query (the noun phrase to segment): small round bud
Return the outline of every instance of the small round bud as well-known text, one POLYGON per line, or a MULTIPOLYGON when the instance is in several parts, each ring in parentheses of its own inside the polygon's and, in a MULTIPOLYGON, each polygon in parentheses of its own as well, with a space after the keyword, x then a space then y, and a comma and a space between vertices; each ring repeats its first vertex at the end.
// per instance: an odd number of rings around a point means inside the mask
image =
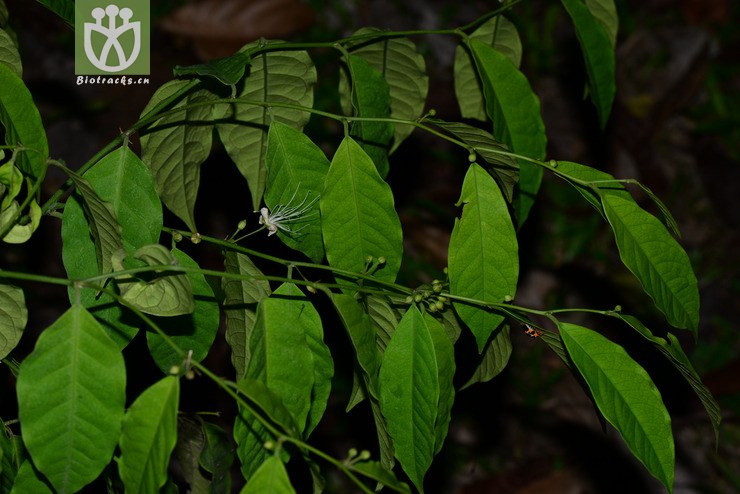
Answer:
POLYGON ((170 375, 178 375, 180 372, 180 368, 178 365, 174 365, 170 367, 169 372, 170 375))
POLYGON ((449 303, 449 299, 447 297, 441 296, 439 298, 438 296, 438 301, 443 302, 441 303, 445 304, 449 303))
POLYGON ((414 297, 410 295, 406 297, 405 302, 405 303, 409 304, 413 302, 414 301, 414 297))
POLYGON ((413 298, 414 302, 419 303, 423 300, 423 296, 420 294, 418 293, 413 296, 413 298))
POLYGON ((444 303, 438 300, 434 304, 437 310, 442 311, 444 308, 444 303))
POLYGON ((433 282, 432 287, 433 291, 436 293, 438 293, 442 291, 442 284, 438 282, 433 282))
POLYGON ((355 448, 351 448, 348 452, 348 456, 349 458, 353 458, 357 456, 358 454, 358 450, 355 448))
POLYGON ((468 161, 472 163, 473 162, 475 162, 477 157, 476 154, 471 152, 468 156, 468 161))
POLYGON ((201 242, 201 235, 198 233, 196 232, 191 235, 191 239, 190 239, 192 243, 197 245, 198 244, 201 242))
POLYGON ((365 263, 368 264, 372 263, 373 259, 373 257, 369 255, 365 257, 365 263))
POLYGON ((363 450, 360 454, 359 459, 362 460, 366 460, 370 459, 371 455, 371 453, 367 450, 363 450))
POLYGON ((189 380, 193 380, 195 377, 195 372, 191 369, 187 371, 185 375, 185 378, 189 380))
POLYGON ((558 166, 558 162, 555 160, 553 159, 549 161, 549 163, 552 168, 556 168, 558 166))
POLYGON ((183 237, 179 232, 175 232, 173 235, 173 238, 175 242, 179 242, 182 241, 183 237))
POLYGON ((245 229, 247 225, 247 221, 244 219, 240 221, 237 226, 237 230, 241 231, 241 230, 245 229))
POLYGON ((428 113, 428 115, 432 117, 436 116, 436 110, 434 109, 430 109, 428 113))
POLYGON ((385 256, 380 256, 378 259, 378 263, 381 265, 385 264, 387 260, 385 256))
POLYGON ((317 293, 317 291, 315 287, 311 285, 307 285, 306 288, 310 293, 315 294, 317 293))
POLYGON ((429 312, 432 313, 436 313, 437 311, 437 309, 435 303, 430 303, 428 309, 429 312))
POLYGON ((621 312, 622 310, 622 309, 621 305, 617 305, 616 307, 615 305, 614 311, 617 312, 621 312))
POLYGON ((268 450, 274 450, 275 448, 275 443, 272 441, 266 441, 263 445, 264 448, 268 450))
POLYGON ((448 267, 444 267, 443 269, 443 273, 446 274, 448 273, 448 267))
POLYGON ((424 299, 428 298, 431 294, 432 293, 428 290, 424 290, 422 293, 424 299))
POLYGON ((504 297, 504 301, 507 302, 511 302, 513 299, 511 295, 507 295, 504 297))

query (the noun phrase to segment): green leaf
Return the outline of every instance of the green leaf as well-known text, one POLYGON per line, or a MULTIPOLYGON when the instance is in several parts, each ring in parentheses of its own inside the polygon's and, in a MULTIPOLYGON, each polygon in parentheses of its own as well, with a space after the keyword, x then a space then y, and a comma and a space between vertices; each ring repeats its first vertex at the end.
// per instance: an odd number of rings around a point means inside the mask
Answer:
POLYGON ((119 444, 121 454, 118 462, 119 472, 127 493, 156 493, 166 482, 169 459, 177 440, 177 416, 180 390, 179 379, 173 376, 166 376, 141 393, 127 411, 124 421, 119 444))
POLYGON ((375 327, 377 347, 381 355, 385 350, 398 324, 399 316, 392 306, 390 300, 386 297, 368 294, 365 298, 366 310, 372 321, 375 327))
MULTIPOLYGON (((429 80, 423 56, 418 52, 414 43, 409 38, 400 38, 371 40, 351 45, 348 49, 352 54, 365 60, 372 68, 381 73, 388 85, 390 100, 390 116, 395 119, 414 120, 422 115, 428 91, 429 80)), ((394 152, 398 147, 414 130, 414 126, 395 124, 393 142, 390 153, 394 152)), ((345 112, 349 114, 351 106, 347 89, 346 74, 343 70, 340 74, 340 96, 344 99, 341 104, 345 112)), ((361 28, 352 35, 359 36, 383 32, 375 28, 361 28)))
POLYGON ((199 459, 205 444, 205 438, 200 419, 197 416, 193 417, 183 414, 178 417, 177 424, 177 440, 173 453, 173 457, 180 469, 182 476, 190 488, 190 492, 200 492, 205 493, 209 492, 210 484, 209 480, 200 469, 199 463, 199 459))
POLYGON ((3 426, 0 430, 0 492, 9 492, 12 487, 20 465, 24 460, 23 448, 20 436, 14 436, 8 437, 9 430, 3 426))
MULTIPOLYGON (((279 121, 300 131, 308 122, 311 113, 291 108, 263 106, 236 102, 218 105, 214 109, 214 116, 224 121, 217 124, 218 134, 232 160, 248 183, 252 199, 252 210, 259 209, 265 187, 267 174, 265 162, 268 126, 274 121, 279 121)), ((252 60, 249 72, 237 96, 241 99, 265 103, 274 102, 306 107, 313 107, 313 88, 316 82, 316 70, 307 52, 303 51, 275 51, 256 55, 252 60)), ((258 42, 244 46, 243 51, 256 47, 258 42)))
POLYGON ((519 165, 517 160, 507 155, 500 154, 496 151, 508 152, 506 146, 497 141, 490 133, 463 123, 453 122, 447 122, 435 119, 426 120, 441 128, 466 144, 474 148, 477 156, 482 159, 486 169, 495 179, 506 198, 507 202, 511 203, 513 199, 514 188, 518 182, 519 172, 519 165))
MULTIPOLYGON (((261 300, 269 296, 271 292, 268 281, 259 279, 237 279, 224 277, 222 285, 225 296, 223 307, 226 317, 226 340, 231 348, 231 361, 236 371, 237 380, 244 376, 250 358, 249 347, 249 339, 255 324, 257 305, 261 300)), ((231 251, 224 251, 226 272, 238 274, 248 277, 260 277, 264 276, 246 255, 231 251)))
POLYGON ((22 289, 12 285, 0 283, 0 359, 4 359, 16 346, 20 340, 28 319, 28 312, 25 303, 24 293, 22 289))
POLYGON ((22 64, 18 50, 10 35, 4 30, 0 28, 0 64, 5 64, 18 78, 22 78, 22 64))
POLYGON ((662 401, 661 396, 647 372, 626 353, 623 348, 595 332, 583 327, 561 322, 559 326, 562 340, 574 364, 585 380, 599 409, 606 420, 617 429, 635 457, 643 463, 650 473, 663 483, 668 490, 672 492, 674 477, 674 446, 670 417, 662 401))
POLYGON ((199 64, 182 67, 184 66, 175 65, 174 71, 175 77, 192 76, 200 78, 214 78, 225 85, 230 86, 236 85, 244 75, 246 68, 250 64, 251 57, 249 53, 244 51, 239 51, 229 56, 212 60, 204 64, 199 64))
POLYGON ((204 447, 199 458, 199 465, 212 475, 211 484, 211 492, 214 494, 227 494, 231 493, 231 477, 230 472, 234 457, 231 445, 225 431, 217 425, 204 421, 202 425, 204 436, 204 447))
MULTIPOLYGON (((186 273, 175 274, 166 272, 169 266, 178 266, 180 263, 176 257, 162 245, 152 244, 140 248, 132 255, 146 266, 162 266, 157 271, 166 271, 162 275, 157 275, 150 281, 139 281, 128 278, 119 278, 118 283, 123 299, 130 303, 143 312, 159 316, 175 316, 193 313, 195 306, 193 295, 193 285, 186 273)), ((115 269, 122 270, 124 265, 117 265, 115 269)))
POLYGON ((12 494, 22 494, 26 493, 41 494, 50 494, 54 493, 44 480, 41 475, 34 467, 30 460, 26 460, 21 465, 18 471, 12 488, 9 492, 12 494))
POLYGON ((300 251, 316 263, 321 262, 324 256, 324 248, 321 233, 321 221, 318 201, 330 163, 322 151, 303 133, 285 124, 275 121, 269 126, 267 150, 265 161, 268 172, 267 184, 264 200, 272 215, 284 215, 283 228, 278 228, 277 235, 287 246, 300 251))
POLYGON ((440 395, 440 389, 434 342, 422 315, 414 305, 406 313, 400 322, 385 352, 379 373, 381 405, 395 448, 395 454, 407 474, 419 491, 423 492, 423 478, 431 463, 435 449, 435 426, 440 395))
POLYGON ((75 5, 74 0, 36 0, 41 4, 56 14, 69 25, 74 27, 75 15, 75 5))
POLYGON ((241 491, 240 494, 261 494, 265 493, 284 494, 295 494, 296 491, 292 487, 283 463, 277 455, 272 455, 266 459, 241 491))
MULTIPOLYGON (((350 55, 348 65, 352 80, 351 97, 353 111, 345 110, 349 115, 364 118, 389 118, 391 109, 390 89, 381 72, 372 67, 365 59, 358 56, 350 55)), ((394 133, 394 125, 388 122, 366 121, 352 121, 351 126, 351 135, 362 147, 374 163, 381 177, 385 178, 389 170, 388 156, 394 133)), ((340 87, 340 94, 350 92, 347 88, 340 87)))
POLYGON ((600 22, 607 32, 613 49, 616 45, 619 20, 614 0, 585 0, 585 4, 592 15, 600 22))
POLYGON ((124 413, 126 372, 123 358, 119 350, 93 317, 82 306, 74 305, 39 336, 34 350, 21 364, 17 385, 19 417, 23 427, 23 440, 36 466, 46 477, 58 492, 76 492, 97 477, 110 460, 116 445, 124 413))
MULTIPOLYGON (((470 45, 474 55, 475 63, 483 84, 487 112, 493 123, 493 136, 505 144, 514 152, 530 158, 541 160, 545 157, 546 141, 544 126, 541 116, 539 99, 532 90, 526 78, 506 56, 482 42, 472 40, 470 45)), ((519 194, 516 209, 518 224, 523 224, 532 206, 542 178, 542 168, 524 160, 519 160, 520 167, 519 194)))
MULTIPOLYGON (((41 209, 38 205, 35 199, 30 202, 28 213, 31 220, 24 224, 15 223, 2 239, 5 243, 17 244, 24 243, 29 240, 39 225, 41 216, 41 209)), ((3 229, 10 224, 19 213, 20 206, 16 201, 12 201, 8 207, 0 215, 0 229, 3 229)))
POLYGON ((688 256, 659 220, 640 208, 635 202, 616 195, 604 195, 601 200, 607 218, 613 230, 622 261, 625 265, 640 281, 645 291, 653 300, 658 309, 665 315, 668 322, 674 327, 691 330, 696 337, 699 320, 699 296, 697 282, 688 256))
MULTIPOLYGON (((456 49, 454 63, 454 84, 456 96, 462 117, 477 119, 482 121, 486 120, 485 104, 481 82, 475 71, 473 61, 469 52, 460 44, 456 49)), ((521 64, 522 46, 516 27, 503 16, 496 16, 487 21, 470 34, 469 38, 477 40, 487 44, 506 56, 517 68, 521 64)))
POLYGON ((319 314, 300 289, 290 283, 284 283, 269 297, 260 302, 255 330, 250 340, 251 357, 246 375, 265 383, 269 389, 278 395, 307 436, 317 424, 325 409, 333 373, 333 362, 328 349, 323 342, 323 331, 319 314))
POLYGON ((686 380, 702 403, 710 419, 715 435, 715 440, 719 442, 719 427, 721 420, 721 409, 709 390, 701 381, 700 377, 681 347, 679 340, 672 333, 667 333, 667 339, 656 336, 636 318, 630 315, 615 313, 615 317, 619 318, 656 346, 659 351, 670 361, 686 380))
MULTIPOLYGON (((212 289, 203 274, 192 272, 185 274, 191 283, 194 302, 193 313, 158 319, 156 321, 159 326, 178 347, 189 352, 187 361, 200 362, 206 357, 213 343, 218 332, 220 321, 220 310, 212 289)), ((183 359, 159 334, 152 332, 147 332, 147 342, 151 355, 156 363, 163 372, 167 373, 172 366, 183 364, 183 359)), ((171 251, 174 258, 181 266, 198 269, 198 264, 183 252, 175 248, 171 251)))
POLYGON ((392 192, 388 184, 382 180, 370 158, 353 139, 346 137, 337 150, 328 173, 320 201, 323 235, 328 263, 333 267, 360 273, 364 270, 367 257, 385 257, 386 261, 374 274, 377 279, 393 282, 400 268, 403 246, 401 226, 394 204, 392 192))
POLYGON ((398 480, 392 470, 384 468, 382 464, 376 461, 361 461, 348 465, 349 469, 373 480, 397 492, 407 493, 411 492, 407 484, 398 480))
MULTIPOLYGON (((509 215, 507 205, 499 189, 489 174, 477 164, 472 164, 465 177, 458 205, 464 204, 462 218, 456 221, 451 235, 448 258, 450 289, 452 294, 484 301, 500 303, 508 296, 514 298, 518 276, 518 246, 515 231, 509 215)), ((502 315, 477 306, 454 302, 455 311, 475 335, 481 353, 491 334, 504 319, 502 315)))
POLYGON ((35 180, 43 179, 46 169, 46 161, 48 157, 48 145, 42 121, 29 91, 21 79, 6 65, 0 63, 0 122, 5 128, 5 144, 26 148, 17 157, 16 163, 23 173, 30 176, 35 180))
POLYGON ((606 27, 592 14, 587 6, 580 0, 561 0, 573 22, 583 55, 587 70, 589 93, 598 113, 600 126, 604 128, 609 116, 616 91, 615 74, 615 59, 614 46, 606 27))
POLYGON ((467 382, 462 386, 461 390, 465 389, 476 383, 488 382, 502 372, 508 363, 512 350, 512 346, 510 338, 510 328, 507 323, 498 330, 492 336, 486 344, 477 366, 473 374, 467 382))
POLYGON ((425 313, 423 318, 433 342, 438 375, 439 391, 439 398, 435 426, 435 441, 434 454, 439 453, 446 438, 451 417, 451 410, 454 402, 455 394, 453 382, 456 365, 455 364, 454 347, 441 323, 429 314, 425 313))
MULTIPOLYGON (((124 248, 130 253, 145 245, 156 243, 159 239, 162 223, 162 207, 156 192, 152 178, 144 163, 128 148, 122 147, 105 156, 82 176, 100 199, 110 204, 118 221, 124 248)), ((62 258, 68 277, 74 279, 83 279, 100 274, 94 243, 90 237, 88 223, 79 200, 73 195, 66 201, 62 221, 62 258)), ((111 337, 121 348, 125 347, 138 331, 139 321, 108 294, 97 294, 98 290, 90 288, 81 288, 77 294, 72 286, 69 290, 70 301, 74 301, 79 296, 80 301, 101 323, 111 337)))
MULTIPOLYGON (((170 211, 177 215, 192 231, 196 231, 194 213, 194 209, 200 181, 200 168, 210 153, 213 127, 212 122, 212 106, 192 106, 156 120, 141 134, 142 159, 152 173, 158 195, 170 211)), ((151 109, 186 86, 189 82, 176 80, 166 83, 157 90, 143 111, 142 116, 147 115, 151 109)), ((199 103, 213 99, 214 95, 204 90, 197 90, 180 99, 172 108, 199 103)))

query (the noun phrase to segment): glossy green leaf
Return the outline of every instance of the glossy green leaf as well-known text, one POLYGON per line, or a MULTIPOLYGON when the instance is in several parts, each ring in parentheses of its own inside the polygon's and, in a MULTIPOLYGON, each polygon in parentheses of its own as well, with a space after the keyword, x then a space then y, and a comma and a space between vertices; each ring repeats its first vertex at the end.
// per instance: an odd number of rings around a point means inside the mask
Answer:
POLYGON ((616 91, 615 72, 616 64, 615 60, 614 45, 606 28, 591 12, 587 6, 580 0, 561 0, 565 7, 574 25, 584 58, 588 79, 588 86, 591 99, 597 110, 600 126, 604 128, 609 116, 616 91))
POLYGON ((46 162, 49 153, 47 140, 42 121, 30 93, 24 83, 14 71, 4 64, 0 64, 0 122, 5 128, 5 144, 26 148, 17 157, 16 164, 24 174, 31 176, 36 180, 42 179, 46 170, 46 162))
POLYGON ((75 5, 74 0, 36 0, 41 4, 56 14, 70 26, 74 26, 75 16, 75 5))
MULTIPOLYGON (((487 117, 481 82, 475 70, 473 61, 469 52, 462 46, 458 46, 455 53, 454 66, 454 84, 457 101, 463 118, 471 118, 485 121, 487 117)), ((475 39, 491 46, 507 57, 518 68, 520 64, 522 53, 521 41, 515 26, 503 16, 496 16, 487 21, 470 34, 470 39, 475 39)))
POLYGON ((493 137, 490 133, 463 123, 455 122, 447 122, 436 119, 427 120, 475 149, 476 156, 489 173, 495 178, 506 198, 507 202, 512 203, 514 190, 518 181, 519 173, 519 165, 516 159, 506 155, 500 154, 496 151, 508 152, 507 148, 493 137))
MULTIPOLYGON (((264 106, 236 102, 228 105, 217 105, 214 109, 214 115, 223 121, 217 124, 218 134, 232 160, 248 183, 252 199, 251 205, 253 210, 258 210, 264 193, 267 173, 265 163, 268 127, 272 121, 279 121, 300 131, 308 122, 310 114, 296 109, 264 106)), ((237 97, 244 100, 267 103, 271 102, 284 103, 307 107, 313 107, 313 88, 316 82, 316 70, 307 52, 303 51, 274 51, 260 54, 254 57, 248 74, 237 97)), ((242 50, 247 50, 255 44, 249 44, 242 50)))
MULTIPOLYGON (((352 116, 367 118, 390 118, 391 106, 390 87, 380 71, 373 68, 367 60, 358 56, 350 55, 348 65, 352 82, 352 104, 353 112, 345 111, 352 116)), ((388 155, 394 134, 394 125, 388 122, 353 121, 351 125, 351 136, 357 141, 372 160, 376 167, 380 176, 384 178, 388 174, 389 168, 388 155)))
MULTIPOLYGON (((123 299, 130 303, 143 312, 159 316, 176 316, 193 313, 195 306, 193 296, 193 286, 188 275, 184 273, 176 274, 167 271, 168 266, 178 266, 180 261, 166 248, 159 244, 152 244, 141 247, 134 252, 133 257, 141 261, 147 266, 162 266, 150 281, 132 279, 127 277, 118 279, 118 283, 123 299)), ((118 265, 115 269, 122 270, 124 265, 118 265)))
POLYGON ((53 490, 49 487, 40 474, 33 466, 30 460, 26 460, 21 465, 14 480, 12 490, 9 490, 10 494, 52 494, 53 490))
POLYGON ((602 204, 607 218, 613 230, 622 261, 625 265, 640 281, 645 291, 653 300, 658 309, 665 315, 667 320, 672 326, 691 330, 696 336, 699 320, 699 296, 697 282, 688 256, 659 220, 642 209, 633 200, 628 200, 616 195, 603 195, 602 204))
POLYGON ((197 64, 183 67, 183 66, 176 65, 173 72, 176 77, 183 77, 192 76, 200 78, 214 78, 225 85, 232 86, 237 84, 244 75, 246 69, 250 62, 251 58, 248 52, 243 51, 239 51, 229 56, 211 60, 204 64, 197 64))
POLYGON ((589 329, 568 323, 559 323, 561 338, 574 364, 587 383, 596 404, 606 420, 617 429, 635 457, 643 463, 650 473, 663 483, 668 490, 672 492, 674 477, 674 446, 670 417, 664 405, 658 390, 647 372, 628 355, 622 347, 589 329))
MULTIPOLYGON (((482 80, 487 112, 493 123, 493 136, 505 144, 514 152, 530 158, 541 160, 545 157, 546 141, 545 130, 540 111, 540 100, 532 90, 526 78, 506 56, 482 42, 472 40, 470 45, 474 56, 476 66, 482 80)), ((542 178, 542 169, 528 161, 520 160, 519 195, 515 205, 519 225, 523 224, 532 206, 542 178)))
POLYGON ((425 313, 423 318, 433 342, 437 369, 438 373, 439 397, 435 426, 435 439, 434 456, 440 451, 446 438, 451 418, 451 410, 454 402, 455 394, 453 382, 456 367, 455 362, 454 347, 441 323, 429 314, 425 313))
POLYGON ((459 319, 454 310, 444 310, 443 312, 435 314, 435 318, 440 321, 446 333, 453 345, 457 342, 462 332, 463 323, 459 319))
MULTIPOLYGON (((156 192, 151 175, 145 165, 130 149, 123 147, 108 154, 82 176, 101 199, 111 205, 119 224, 124 248, 130 253, 143 246, 158 242, 162 225, 162 207, 156 192)), ((62 221, 62 258, 68 277, 78 279, 100 275, 95 246, 88 232, 88 221, 79 200, 73 195, 66 201, 62 221)), ((79 296, 80 301, 98 320, 111 337, 121 348, 125 347, 138 330, 139 320, 123 308, 110 296, 104 293, 97 294, 98 290, 90 288, 81 288, 78 295, 71 287, 69 291, 70 300, 74 301, 79 296)))
POLYGON ((401 320, 384 354, 379 374, 381 406, 395 449, 395 455, 402 467, 419 491, 423 491, 423 479, 431 463, 435 449, 435 426, 440 395, 439 374, 436 361, 434 342, 423 316, 415 306, 409 309, 401 320))
POLYGON ((396 492, 407 493, 411 492, 407 484, 398 480, 392 470, 384 468, 382 464, 376 461, 361 461, 349 465, 350 470, 358 473, 363 476, 371 479, 383 485, 396 492))
POLYGON ((10 35, 4 30, 0 28, 0 64, 3 64, 10 68, 13 73, 20 78, 22 77, 22 64, 18 50, 10 35))
POLYGON ((28 319, 28 312, 26 307, 24 294, 22 289, 12 285, 6 284, 0 284, 0 359, 4 359, 16 346, 20 340, 28 319))
POLYGON ((231 476, 230 472, 234 457, 228 437, 225 431, 218 426, 209 422, 203 422, 202 425, 204 436, 204 446, 199 459, 199 465, 205 470, 211 474, 211 492, 214 494, 231 494, 231 476))
MULTIPOLYGON (((200 181, 200 168, 210 153, 213 127, 211 122, 212 116, 212 106, 194 106, 170 114, 157 120, 143 131, 141 135, 142 159, 152 173, 157 192, 163 203, 187 225, 192 231, 196 231, 194 213, 194 209, 200 181)), ((159 103, 172 96, 189 83, 185 81, 170 81, 157 90, 143 111, 142 116, 146 114, 159 103)), ((187 95, 174 104, 173 109, 213 99, 214 95, 204 90, 198 90, 187 95)))
POLYGON ((123 248, 122 234, 121 227, 118 222, 116 213, 112 205, 100 197, 87 180, 68 169, 64 169, 73 182, 82 199, 82 205, 89 227, 89 233, 94 245, 99 274, 109 274, 113 269, 112 259, 114 253, 123 248))
POLYGON ((177 440, 177 417, 180 389, 179 379, 173 376, 167 376, 152 385, 139 395, 127 411, 123 424, 120 441, 120 457, 118 461, 119 472, 127 493, 156 493, 166 482, 169 459, 177 440))
POLYGON ((381 355, 385 350, 390 339, 395 331, 400 317, 396 310, 391 305, 390 300, 386 297, 370 294, 365 297, 366 310, 372 321, 375 327, 377 347, 381 355))
MULTIPOLYGON (((226 315, 226 340, 231 348, 231 361, 236 371, 238 380, 244 376, 250 358, 249 347, 249 339, 255 324, 257 305, 261 300, 269 296, 271 292, 269 284, 266 280, 256 279, 245 279, 223 278, 222 286, 225 297, 223 304, 223 308, 226 315)), ((260 277, 264 276, 246 255, 231 251, 224 251, 226 272, 238 274, 249 277, 260 277)))
POLYGON ((590 12, 602 25, 608 34, 613 49, 616 45, 619 21, 617 12, 614 0, 585 0, 585 4, 590 12))
POLYGON ((58 492, 75 492, 96 478, 111 459, 117 442, 124 411, 126 372, 123 358, 119 350, 93 317, 81 305, 74 305, 41 334, 32 353, 21 364, 17 385, 19 417, 23 427, 23 440, 36 466, 46 477, 58 492))
POLYGON ((346 137, 337 150, 328 173, 320 201, 323 235, 328 262, 331 266, 359 273, 364 270, 367 257, 385 257, 386 261, 374 274, 376 278, 387 281, 394 281, 400 267, 403 248, 401 225, 395 208, 391 188, 380 177, 371 159, 353 139, 346 137))
MULTIPOLYGON (((514 298, 518 276, 518 244, 506 203, 498 187, 490 175, 477 164, 472 164, 465 177, 458 205, 464 204, 461 220, 456 221, 451 236, 448 257, 450 293, 483 301, 500 303, 508 296, 514 298)), ((501 315, 477 306, 455 302, 454 307, 460 317, 475 335, 479 351, 481 353, 491 334, 505 318, 501 315)))
MULTIPOLYGON (((397 119, 414 120, 422 115, 428 91, 429 80, 423 56, 418 52, 414 43, 408 38, 387 38, 377 41, 369 40, 352 45, 348 49, 351 54, 366 60, 371 67, 380 73, 388 84, 390 99, 390 116, 397 119)), ((408 125, 395 124, 393 142, 391 153, 410 135, 415 127, 408 125)), ((340 95, 343 99, 342 104, 345 113, 349 114, 351 106, 348 96, 346 76, 345 72, 340 72, 340 95)), ((362 28, 355 32, 354 36, 368 35, 382 32, 375 28, 362 28)))
MULTIPOLYGON (((173 317, 159 318, 156 321, 159 326, 178 347, 188 352, 187 361, 200 362, 206 357, 217 335, 220 322, 220 310, 212 289, 204 276, 200 273, 190 272, 185 274, 191 283, 194 302, 194 309, 192 313, 173 317)), ((151 354, 158 367, 166 374, 172 366, 183 364, 183 358, 158 334, 154 332, 147 332, 147 343, 151 354)), ((174 258, 181 266, 198 269, 198 264, 185 253, 175 248, 171 251, 174 258)))
POLYGON ((265 161, 268 172, 267 183, 264 200, 272 215, 284 215, 283 228, 278 227, 277 235, 286 245, 303 253, 316 263, 321 262, 324 256, 324 248, 321 233, 321 220, 318 202, 330 164, 323 152, 305 134, 283 123, 276 121, 269 126, 267 150, 265 161))
POLYGON ((686 380, 701 402, 707 413, 712 425, 716 441, 719 442, 719 426, 722 418, 720 406, 714 398, 708 388, 702 383, 699 375, 684 352, 678 339, 672 333, 667 333, 667 339, 656 336, 636 318, 630 315, 615 313, 615 317, 619 318, 656 346, 659 351, 670 361, 686 380))
POLYGON ((292 487, 283 463, 277 455, 272 455, 266 459, 241 491, 240 494, 262 494, 266 493, 283 494, 295 494, 296 491, 292 487))
MULTIPOLYGON (((41 209, 35 199, 29 203, 28 215, 30 219, 29 223, 21 224, 16 222, 2 239, 5 243, 17 244, 24 243, 29 240, 40 224, 41 213, 41 209)), ((4 229, 19 216, 20 205, 16 201, 12 201, 8 207, 0 214, 0 229, 4 229)))
POLYGON ((499 330, 495 332, 486 344, 474 373, 461 389, 465 389, 476 383, 488 382, 502 372, 508 363, 512 350, 512 346, 510 338, 510 328, 508 324, 504 324, 499 330))

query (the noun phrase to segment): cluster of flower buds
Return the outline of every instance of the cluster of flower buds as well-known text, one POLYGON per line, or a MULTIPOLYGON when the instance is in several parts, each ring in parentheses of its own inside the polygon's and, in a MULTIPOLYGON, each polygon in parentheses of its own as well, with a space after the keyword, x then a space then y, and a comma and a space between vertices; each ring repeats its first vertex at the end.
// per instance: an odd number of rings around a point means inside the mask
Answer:
POLYGON ((423 304, 430 313, 440 312, 445 310, 450 304, 450 300, 441 294, 444 288, 445 283, 435 279, 429 284, 422 285, 414 290, 413 294, 408 296, 405 301, 408 304, 414 303, 419 304, 423 304))

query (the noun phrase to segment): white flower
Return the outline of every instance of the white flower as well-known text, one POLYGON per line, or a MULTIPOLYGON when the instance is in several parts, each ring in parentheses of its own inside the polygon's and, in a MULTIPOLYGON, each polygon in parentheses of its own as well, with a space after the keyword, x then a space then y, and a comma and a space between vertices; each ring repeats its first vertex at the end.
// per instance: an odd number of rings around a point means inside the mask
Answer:
POLYGON ((315 212, 305 215, 319 199, 318 195, 308 202, 310 191, 308 191, 302 202, 295 206, 290 206, 295 198, 297 192, 297 188, 290 200, 287 204, 276 206, 272 213, 266 206, 260 209, 259 225, 264 225, 268 231, 268 237, 281 230, 291 235, 296 234, 308 225, 304 225, 297 229, 292 228, 287 224, 305 221, 312 216, 315 212))

